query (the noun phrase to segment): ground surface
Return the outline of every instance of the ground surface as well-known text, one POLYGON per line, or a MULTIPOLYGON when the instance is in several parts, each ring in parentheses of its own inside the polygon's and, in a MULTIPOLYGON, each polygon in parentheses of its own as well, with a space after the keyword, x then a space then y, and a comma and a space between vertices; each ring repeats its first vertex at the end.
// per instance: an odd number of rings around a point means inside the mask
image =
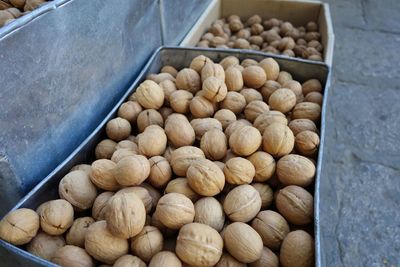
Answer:
POLYGON ((368 266, 400 266, 400 82, 400 17, 400 0, 327 0, 330 4, 335 36, 335 45, 332 84, 327 112, 327 127, 324 159, 321 183, 321 219, 322 231, 321 242, 325 266, 349 267, 368 266))

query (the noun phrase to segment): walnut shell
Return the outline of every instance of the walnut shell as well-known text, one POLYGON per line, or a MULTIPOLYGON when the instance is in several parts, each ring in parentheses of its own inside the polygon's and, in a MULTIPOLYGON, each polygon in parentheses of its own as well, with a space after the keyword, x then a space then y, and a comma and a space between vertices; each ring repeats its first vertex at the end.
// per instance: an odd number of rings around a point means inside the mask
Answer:
POLYGON ((287 113, 293 109, 296 104, 297 98, 296 99, 296 94, 291 90, 286 88, 282 88, 277 90, 270 95, 268 103, 272 110, 277 110, 283 113, 287 113))
POLYGON ((258 62, 256 60, 252 59, 251 59, 247 58, 249 59, 245 59, 241 62, 241 66, 244 68, 251 66, 257 66, 258 64, 258 62))
POLYGON ((162 88, 164 92, 165 100, 164 104, 169 106, 170 95, 177 90, 177 88, 175 84, 175 82, 169 80, 165 80, 159 84, 161 88, 162 88))
POLYGON ((52 262, 58 265, 68 267, 77 267, 75 266, 84 267, 92 267, 96 266, 93 260, 87 252, 83 249, 79 247, 70 245, 67 245, 57 250, 51 259, 52 262))
POLYGON ((315 173, 316 171, 314 163, 306 157, 294 154, 290 154, 283 157, 278 161, 277 166, 277 170, 276 170, 279 180, 285 185, 297 185, 303 187, 310 185, 314 180, 315 173))
POLYGON ((219 261, 215 266, 216 267, 245 267, 248 265, 240 262, 233 257, 228 253, 223 253, 223 254, 219 261))
POLYGON ((21 245, 29 243, 36 235, 39 228, 39 217, 37 213, 33 210, 24 208, 20 208, 9 213, 0 221, 0 238, 14 245, 21 245))
POLYGON ((257 190, 260 195, 261 199, 261 209, 263 210, 267 208, 272 204, 273 198, 273 192, 271 188, 268 184, 262 183, 252 183, 251 186, 252 186, 257 190))
POLYGON ((114 192, 107 191, 98 195, 94 202, 92 209, 92 216, 96 221, 103 220, 105 219, 105 215, 108 209, 108 202, 114 194, 114 192))
POLYGON ((221 79, 217 77, 211 76, 206 79, 203 82, 202 88, 203 96, 209 100, 213 102, 220 102, 224 100, 227 95, 227 87, 225 84, 224 80, 221 79))
POLYGON ((210 160, 200 158, 191 163, 191 164, 187 170, 186 176, 189 185, 194 191, 200 195, 205 196, 214 196, 220 193, 223 188, 225 183, 225 179, 224 174, 218 166, 210 160))
POLYGON ((241 262, 246 263, 254 262, 260 258, 262 253, 263 247, 262 239, 256 231, 250 226, 244 223, 240 222, 235 222, 226 226, 224 233, 223 238, 226 250, 234 257, 241 262))
POLYGON ((117 143, 110 139, 105 139, 98 143, 98 144, 95 149, 95 155, 96 159, 110 159, 116 150, 117 143))
POLYGON ((155 156, 149 159, 150 167, 150 174, 148 179, 150 184, 157 188, 161 188, 165 186, 170 180, 172 177, 172 170, 170 165, 168 161, 163 157, 159 156, 155 156))
POLYGON ((294 80, 291 80, 282 85, 283 89, 284 88, 290 89, 294 94, 295 92, 296 98, 296 102, 298 103, 303 102, 304 98, 303 92, 302 91, 302 87, 300 83, 294 80))
POLYGON ((137 124, 139 131, 139 132, 143 132, 146 128, 147 127, 151 125, 157 125, 163 128, 164 122, 162 115, 156 110, 152 109, 146 109, 139 113, 137 120, 137 124))
POLYGON ((224 168, 224 172, 225 178, 227 183, 238 185, 251 183, 255 174, 255 169, 254 167, 249 160, 239 157, 234 157, 226 161, 224 168))
POLYGON ((283 216, 276 212, 271 210, 265 210, 258 213, 256 217, 253 221, 251 225, 259 234, 261 237, 265 246, 275 251, 279 249, 283 241, 286 236, 290 231, 289 225, 283 216))
POLYGON ((83 171, 77 170, 69 173, 62 178, 59 184, 59 193, 60 197, 70 202, 73 206, 79 210, 85 210, 91 208, 95 199, 97 196, 97 189, 95 185, 91 181, 88 175, 83 171))
POLYGON ((229 23, 229 27, 232 32, 236 32, 242 29, 243 29, 243 25, 241 21, 234 19, 236 20, 231 20, 229 23))
POLYGON ((251 126, 244 126, 234 131, 230 136, 229 141, 229 145, 233 152, 238 155, 243 156, 248 156, 254 153, 260 146, 262 142, 262 137, 259 131, 255 128, 251 126))
POLYGON ((211 160, 219 160, 223 159, 226 155, 228 146, 227 141, 227 139, 224 133, 218 129, 211 129, 204 134, 201 139, 200 146, 201 149, 204 153, 206 157, 207 158, 211 160))
POLYGON ((234 42, 234 48, 241 49, 250 49, 250 45, 249 41, 248 41, 245 39, 241 38, 237 38, 234 42))
POLYGON ((77 164, 79 165, 75 165, 73 168, 72 167, 70 171, 80 170, 84 171, 87 175, 90 175, 91 169, 91 165, 87 164, 77 164))
POLYGON ((137 142, 137 140, 135 140, 135 142, 131 140, 123 140, 117 143, 116 150, 121 149, 125 149, 130 150, 136 152, 138 151, 137 142))
POLYGON ((249 121, 242 119, 238 119, 240 120, 235 121, 228 125, 228 126, 225 130, 225 134, 229 140, 230 137, 233 133, 234 132, 246 126, 251 126, 251 123, 249 121))
POLYGON ((310 79, 303 83, 302 86, 303 94, 306 96, 308 93, 313 92, 322 92, 322 85, 319 80, 315 79, 310 79))
POLYGON ((192 146, 185 146, 177 149, 172 152, 171 156, 171 160, 170 162, 173 170, 175 174, 181 176, 185 176, 188 168, 195 161, 200 158, 205 158, 205 156, 202 150, 196 147, 192 146))
POLYGON ((321 114, 321 108, 318 104, 311 102, 304 102, 297 104, 294 108, 292 114, 292 118, 295 119, 309 119, 313 121, 313 122, 317 122, 320 120, 321 114))
POLYGON ((161 108, 160 107, 159 111, 162 116, 163 120, 165 121, 169 116, 170 115, 175 112, 172 110, 174 109, 165 106, 161 108))
POLYGON ((193 58, 190 64, 190 68, 194 70, 198 73, 200 74, 202 69, 205 65, 207 63, 214 63, 209 58, 203 55, 196 56, 198 57, 193 58))
POLYGON ((295 185, 291 185, 279 190, 276 199, 276 206, 280 214, 281 214, 291 223, 297 225, 305 225, 311 223, 313 220, 314 205, 313 204, 313 196, 307 191, 301 187, 295 185))
POLYGON ((251 66, 245 67, 245 68, 242 73, 243 77, 244 83, 247 87, 254 88, 259 88, 263 86, 267 79, 266 73, 263 68, 253 65, 255 66, 251 66))
POLYGON ((225 72, 229 67, 239 65, 240 63, 239 59, 237 57, 233 56, 228 56, 224 58, 218 63, 224 68, 225 72))
POLYGON ((106 125, 106 133, 109 138, 117 142, 125 139, 130 136, 131 130, 131 126, 128 120, 118 117, 109 121, 106 125))
POLYGON ((311 92, 307 94, 304 99, 305 102, 312 102, 317 104, 321 106, 322 106, 323 100, 323 95, 321 93, 317 92, 311 92))
POLYGON ((278 78, 280 70, 279 64, 277 63, 275 59, 271 58, 266 58, 261 61, 260 60, 259 66, 264 69, 265 72, 268 80, 271 80, 276 81, 278 78))
POLYGON ((118 184, 125 186, 130 186, 139 185, 149 176, 150 172, 150 164, 146 157, 139 155, 132 155, 134 156, 129 156, 122 159, 117 163, 114 172, 114 176, 118 184))
POLYGON ((86 232, 85 241, 85 248, 88 254, 89 254, 97 260, 108 264, 112 264, 119 258, 123 255, 128 253, 129 249, 129 245, 128 240, 114 236, 108 229, 106 221, 99 221, 90 225, 86 232))
POLYGON ((262 101, 263 99, 263 97, 261 93, 255 89, 251 88, 245 88, 240 91, 240 92, 245 98, 247 104, 255 100, 262 101))
POLYGON ((192 202, 195 202, 201 197, 190 187, 186 178, 175 178, 168 183, 166 188, 165 189, 165 193, 179 193, 184 195, 189 198, 192 202))
POLYGON ((180 229, 184 225, 193 222, 195 214, 194 206, 191 200, 182 194, 176 193, 169 193, 160 198, 156 208, 156 212, 159 219, 162 224, 171 229, 180 229))
POLYGON ((237 92, 231 91, 229 91, 226 96, 224 100, 220 102, 220 107, 223 109, 227 109, 232 111, 233 113, 238 114, 242 112, 246 105, 247 104, 246 101, 245 97, 241 94, 237 92))
POLYGON ((302 230, 298 230, 289 233, 286 237, 282 244, 280 252, 280 262, 283 267, 310 267, 314 265, 314 241, 312 237, 306 232, 302 230))
POLYGON ((261 209, 261 198, 257 190, 253 187, 249 185, 240 185, 231 190, 226 196, 223 204, 224 210, 227 215, 231 221, 240 222, 248 222, 254 218, 261 209))
POLYGON ((279 259, 269 248, 265 247, 263 247, 261 258, 256 261, 249 264, 248 266, 251 267, 279 267, 279 259))
POLYGON ((133 193, 138 197, 140 198, 145 208, 146 212, 146 213, 150 213, 151 209, 152 211, 153 205, 155 208, 156 203, 153 203, 153 198, 150 194, 149 190, 141 185, 139 186, 126 187, 118 191, 114 196, 121 194, 124 194, 129 193, 127 194, 133 193))
POLYGON ((178 73, 176 77, 176 85, 178 89, 188 91, 194 94, 201 89, 201 82, 200 75, 196 71, 191 68, 185 68, 178 72, 178 73))
POLYGON ((213 228, 220 233, 224 225, 225 221, 225 216, 223 208, 219 201, 213 197, 203 197, 197 201, 194 205, 195 211, 195 215, 194 222, 195 222, 207 225, 213 228))
POLYGON ((93 223, 96 221, 91 217, 80 217, 82 218, 77 218, 73 223, 71 227, 68 231, 66 235, 66 242, 68 245, 72 245, 80 247, 84 247, 85 237, 86 232, 88 227, 93 223))
POLYGON ((116 180, 114 175, 114 171, 117 165, 113 161, 105 159, 101 159, 93 162, 91 166, 91 171, 90 175, 89 175, 92 182, 98 187, 105 190, 114 191, 118 189, 120 187, 116 180))
POLYGON ((173 110, 178 113, 188 113, 189 111, 190 103, 193 98, 193 94, 191 92, 184 90, 177 90, 171 94, 169 100, 170 98, 170 105, 173 110))
POLYGON ((31 11, 32 11, 45 3, 47 2, 44 0, 26 0, 25 3, 24 8, 24 12, 31 11))
POLYGON ((207 225, 198 223, 190 223, 182 227, 177 238, 176 248, 176 252, 179 258, 187 264, 200 267, 213 266, 219 261, 223 251, 223 240, 216 230, 207 225))
POLYGON ((192 115, 196 118, 204 118, 212 116, 214 113, 214 108, 213 103, 212 103, 206 98, 202 96, 196 96, 191 100, 189 108, 192 115))
POLYGON ((223 129, 226 129, 232 122, 236 121, 236 115, 231 110, 227 109, 220 109, 214 114, 214 118, 218 120, 221 124, 223 129))
POLYGON ((40 225, 42 230, 47 233, 51 235, 60 235, 67 231, 69 227, 73 224, 74 215, 74 211, 72 205, 64 199, 58 199, 54 200, 48 201, 40 205, 38 212, 40 220, 40 225))
POLYGON ((168 140, 173 146, 177 148, 190 145, 194 143, 195 139, 195 132, 192 126, 184 115, 174 113, 176 114, 171 114, 168 118, 165 123, 165 132, 168 138, 168 140))
POLYGON ((149 80, 151 80, 159 84, 164 81, 167 80, 175 82, 175 77, 168 73, 160 73, 158 74, 152 74, 148 75, 146 79, 149 80))
POLYGON ((129 156, 133 156, 139 154, 136 152, 131 150, 125 149, 119 149, 115 151, 112 156, 111 159, 113 162, 117 163, 122 159, 129 156))
MULTIPOLYGON (((141 187, 147 190, 152 199, 152 208, 153 210, 158 202, 158 201, 161 197, 161 193, 152 186, 146 183, 142 183, 139 187, 141 187)), ((146 204, 142 197, 141 197, 139 193, 138 196, 142 198, 142 200, 144 203, 146 209, 146 204)))
POLYGON ((313 156, 317 153, 320 141, 318 134, 312 131, 303 131, 296 135, 295 142, 295 147, 297 151, 301 154, 305 156, 313 156))
POLYGON ((255 169, 255 175, 253 179, 254 181, 259 182, 264 182, 268 180, 272 177, 275 172, 276 166, 274 158, 269 154, 265 152, 261 151, 257 151, 247 158, 253 165, 255 169))
POLYGON ((139 234, 132 238, 131 243, 131 248, 133 253, 141 259, 146 262, 150 261, 153 256, 157 253, 161 251, 163 247, 163 236, 159 229, 155 227, 151 226, 145 226, 139 234))
POLYGON ((280 88, 281 88, 281 85, 277 82, 273 80, 267 80, 265 84, 261 87, 260 91, 263 97, 263 100, 266 102, 270 101, 269 100, 270 95, 274 92, 280 88))
POLYGON ((206 63, 202 69, 201 72, 201 81, 204 83, 205 80, 210 77, 214 77, 218 78, 222 81, 224 82, 225 80, 225 72, 223 68, 220 64, 210 63, 206 63))
POLYGON ((240 70, 234 66, 231 66, 225 70, 225 80, 226 86, 228 91, 239 91, 243 88, 244 84, 243 78, 242 74, 240 70))
POLYGON ((117 259, 113 265, 113 267, 146 267, 146 265, 139 257, 131 255, 124 255, 117 259))
POLYGON ((265 102, 258 100, 254 100, 250 102, 249 102, 246 107, 244 111, 244 112, 246 119, 250 121, 250 122, 254 122, 254 121, 259 115, 268 111, 269 111, 269 107, 265 102))
POLYGON ((167 251, 162 251, 154 255, 149 264, 148 267, 157 267, 161 266, 176 267, 182 267, 182 264, 178 257, 175 254, 175 253, 167 251))
POLYGON ((263 138, 263 150, 268 153, 275 157, 281 157, 288 154, 293 150, 294 144, 294 136, 289 127, 280 123, 273 123, 267 127, 264 131, 263 138))
POLYGON ((264 133, 265 129, 273 123, 279 123, 285 126, 287 125, 287 119, 285 115, 279 111, 273 111, 271 110, 259 115, 256 119, 253 124, 262 134, 264 133))
POLYGON ((150 80, 146 80, 140 84, 135 93, 137 100, 141 106, 147 109, 158 109, 163 105, 165 96, 164 97, 164 92, 162 88, 155 82, 150 80))
POLYGON ((216 119, 212 118, 202 118, 198 119, 193 119, 190 123, 192 126, 195 132, 196 139, 201 140, 202 136, 208 131, 212 129, 217 129, 222 131, 222 126, 220 122, 216 119))
POLYGON ((293 119, 295 120, 291 120, 288 126, 292 131, 295 136, 301 132, 304 131, 311 131, 317 133, 318 133, 318 130, 314 122, 308 119, 293 119))
POLYGON ((147 156, 147 157, 158 156, 163 154, 166 148, 167 144, 167 137, 164 131, 164 129, 157 125, 149 125, 144 131, 144 132, 138 135, 138 149, 141 154, 147 156))
POLYGON ((62 235, 56 236, 49 235, 44 232, 39 232, 26 247, 27 251, 30 253, 46 260, 51 260, 51 259, 58 249, 64 246, 65 246, 65 241, 62 235))
POLYGON ((132 124, 136 123, 137 118, 139 114, 143 109, 139 102, 135 101, 127 101, 120 106, 118 110, 118 117, 120 117, 127 120, 132 124))
POLYGON ((279 75, 278 76, 277 82, 278 82, 282 85, 292 80, 293 80, 292 75, 289 73, 285 71, 280 71, 279 75))
POLYGON ((166 65, 162 67, 160 71, 160 73, 168 73, 172 75, 173 77, 177 77, 176 76, 178 72, 174 67, 169 65, 166 65))

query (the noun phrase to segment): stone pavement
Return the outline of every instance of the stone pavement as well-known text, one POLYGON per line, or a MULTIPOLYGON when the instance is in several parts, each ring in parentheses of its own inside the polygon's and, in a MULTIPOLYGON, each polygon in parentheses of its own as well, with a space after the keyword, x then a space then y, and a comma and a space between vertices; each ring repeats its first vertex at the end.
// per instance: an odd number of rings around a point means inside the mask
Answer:
POLYGON ((321 179, 321 248, 323 252, 323 266, 348 267, 368 266, 381 266, 400 267, 400 76, 400 0, 327 0, 330 4, 336 40, 335 45, 332 83, 327 110, 327 127, 325 143, 324 160, 321 179))

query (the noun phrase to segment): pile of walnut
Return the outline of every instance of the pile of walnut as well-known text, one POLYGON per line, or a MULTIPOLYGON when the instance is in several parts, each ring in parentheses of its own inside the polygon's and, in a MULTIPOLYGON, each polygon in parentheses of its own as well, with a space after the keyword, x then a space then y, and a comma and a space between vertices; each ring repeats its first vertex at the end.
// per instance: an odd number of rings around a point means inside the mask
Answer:
POLYGON ((322 95, 321 83, 315 78, 299 84, 288 72, 282 71, 274 59, 266 58, 260 62, 250 59, 239 62, 238 58, 231 56, 224 58, 218 65, 202 55, 192 59, 190 67, 178 71, 172 66, 163 67, 160 74, 151 74, 118 110, 118 117, 109 121, 106 126, 107 139, 100 141, 95 150, 96 160, 90 165, 83 164, 74 167, 59 183, 59 199, 45 202, 35 210, 21 209, 9 213, 0 223, 0 238, 16 245, 26 245, 27 251, 63 266, 92 266, 96 263, 117 266, 229 266, 303 267, 312 266, 314 261, 313 220, 313 197, 311 193, 316 169, 314 160, 319 147, 318 125, 320 118, 322 95))
POLYGON ((207 33, 203 35, 197 46, 202 47, 230 48, 258 50, 275 54, 282 54, 291 57, 298 57, 318 61, 323 61, 323 46, 320 41, 322 37, 318 31, 318 24, 315 22, 309 22, 305 27, 301 26, 296 28, 290 22, 286 22, 274 18, 263 21, 259 15, 251 16, 244 24, 238 15, 231 15, 229 17, 217 20, 212 24, 207 33))
POLYGON ((1 27, 7 24, 21 16, 27 14, 33 10, 37 8, 44 3, 46 3, 46 0, 0 0, 0 27, 1 27))

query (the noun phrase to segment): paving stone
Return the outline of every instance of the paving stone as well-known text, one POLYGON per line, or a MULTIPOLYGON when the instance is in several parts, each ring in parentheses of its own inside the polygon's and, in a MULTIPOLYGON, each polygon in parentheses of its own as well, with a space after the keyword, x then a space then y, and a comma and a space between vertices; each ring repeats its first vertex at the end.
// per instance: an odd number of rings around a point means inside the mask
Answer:
POLYGON ((330 4, 330 9, 333 20, 334 32, 339 31, 338 27, 348 26, 349 27, 366 27, 366 22, 364 16, 362 5, 362 0, 354 0, 350 1, 346 0, 327 0, 326 2, 330 4))
POLYGON ((377 30, 395 33, 400 33, 400 22, 399 18, 400 4, 400 0, 388 0, 380 1, 362 0, 366 19, 368 25, 368 29, 377 30))

